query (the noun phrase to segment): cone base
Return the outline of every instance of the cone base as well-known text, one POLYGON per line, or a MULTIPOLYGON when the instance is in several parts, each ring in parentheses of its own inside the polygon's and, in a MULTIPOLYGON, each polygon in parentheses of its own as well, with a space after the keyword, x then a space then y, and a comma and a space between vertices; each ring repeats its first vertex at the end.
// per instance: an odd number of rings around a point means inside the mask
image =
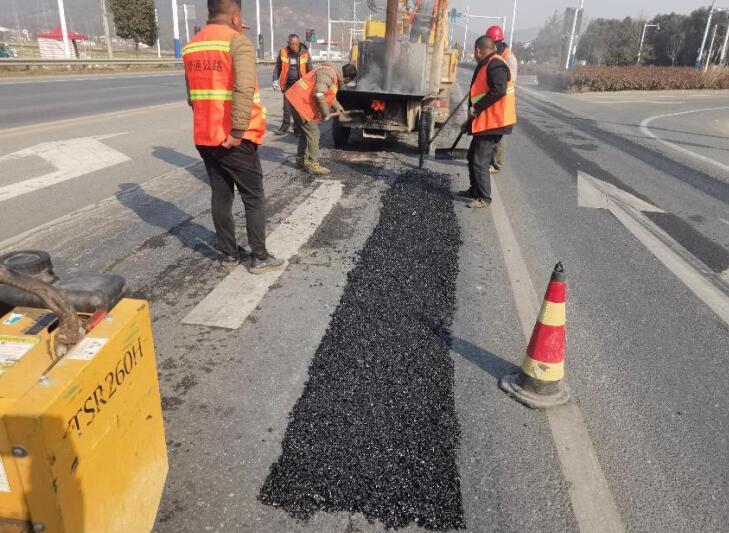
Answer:
POLYGON ((563 380, 555 384, 556 386, 551 392, 539 394, 525 389, 522 385, 524 382, 524 376, 519 372, 502 377, 499 381, 499 387, 510 396, 528 407, 535 409, 545 409, 566 404, 570 397, 570 389, 568 384, 563 380))

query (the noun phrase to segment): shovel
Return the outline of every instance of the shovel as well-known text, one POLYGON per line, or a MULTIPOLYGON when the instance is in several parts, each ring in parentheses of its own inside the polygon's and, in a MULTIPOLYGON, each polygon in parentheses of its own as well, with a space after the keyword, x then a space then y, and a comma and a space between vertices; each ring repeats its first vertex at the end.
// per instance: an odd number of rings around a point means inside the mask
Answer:
POLYGON ((450 148, 437 148, 435 151, 435 158, 439 160, 462 160, 467 159, 468 149, 462 148, 456 148, 465 131, 461 131, 453 144, 450 148))
MULTIPOLYGON (((443 131, 447 125, 451 120, 457 113, 460 108, 469 96, 468 92, 453 110, 453 111, 442 125, 428 142, 427 145, 429 148, 432 143, 439 135, 443 131)), ((423 168, 424 161, 426 150, 421 151, 419 159, 419 168, 423 168)), ((449 151, 450 153, 454 153, 455 147, 463 134, 461 133, 453 146, 449 151)), ((436 158, 439 158, 438 153, 440 149, 436 149, 436 158)), ((450 157, 443 157, 440 159, 450 159, 450 157)))

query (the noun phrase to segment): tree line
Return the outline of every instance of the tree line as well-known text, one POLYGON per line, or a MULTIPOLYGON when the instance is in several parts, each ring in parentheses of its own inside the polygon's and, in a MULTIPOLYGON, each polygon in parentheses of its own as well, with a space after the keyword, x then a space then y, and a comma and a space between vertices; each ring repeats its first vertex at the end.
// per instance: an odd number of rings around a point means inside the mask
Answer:
MULTIPOLYGON (((627 17, 623 19, 611 19, 601 18, 593 19, 582 32, 577 45, 576 58, 590 65, 620 66, 637 64, 641 36, 646 22, 659 25, 660 29, 647 27, 643 49, 641 64, 661 66, 694 66, 704 34, 708 17, 708 8, 700 8, 687 15, 674 13, 658 15, 649 21, 627 17)), ((556 12, 545 23, 538 35, 528 46, 523 43, 514 49, 520 60, 532 60, 542 63, 562 63, 566 57, 571 20, 567 21, 560 13, 556 12)), ((713 52, 709 59, 713 65, 718 62, 726 32, 729 31, 729 14, 725 12, 714 12, 705 52, 708 53, 713 27, 718 25, 713 52)))

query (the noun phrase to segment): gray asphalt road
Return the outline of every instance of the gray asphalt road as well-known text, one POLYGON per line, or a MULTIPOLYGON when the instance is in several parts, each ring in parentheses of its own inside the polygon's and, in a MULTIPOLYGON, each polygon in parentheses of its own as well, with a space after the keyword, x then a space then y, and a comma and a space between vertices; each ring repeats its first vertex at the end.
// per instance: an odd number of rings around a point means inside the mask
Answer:
MULTIPOLYGON (((160 73, 114 74, 79 76, 0 80, 0 129, 111 112, 181 101, 185 100, 185 85, 182 71, 160 73)), ((266 79, 272 67, 261 67, 262 79, 266 79)))
MULTIPOLYGON (((656 118, 647 125, 659 139, 646 135, 639 125, 654 116, 722 105, 728 95, 687 93, 682 104, 655 103, 675 95, 559 95, 520 88, 520 122, 509 141, 508 167, 495 178, 498 205, 473 212, 456 199, 450 207, 433 199, 445 192, 408 182, 412 203, 387 196, 403 173, 417 164, 410 141, 378 144, 355 139, 356 149, 333 153, 326 133, 324 154, 334 172, 323 183, 342 185, 342 195, 291 264, 237 331, 180 323, 229 273, 206 243, 214 243, 207 184, 190 145, 184 103, 118 118, 81 118, 39 140, 26 131, 0 138, 13 144, 0 157, 46 141, 130 131, 101 141, 131 160, 0 202, 0 246, 43 248, 53 253, 58 271, 95 270, 124 274, 135 295, 151 300, 171 468, 155 531, 355 532, 384 531, 385 524, 405 520, 404 531, 423 531, 419 524, 463 524, 467 531, 577 531, 605 511, 602 499, 587 513, 580 503, 603 475, 620 524, 628 531, 724 531, 729 515, 729 466, 724 459, 729 433, 729 328, 719 302, 729 293, 723 278, 729 265, 729 193, 721 133, 726 115, 717 110, 707 128, 690 112, 679 125, 673 117, 656 118), (517 369, 526 347, 525 331, 536 318, 535 306, 558 259, 568 268, 568 378, 573 390, 572 408, 550 416, 524 408, 497 389, 498 378, 517 369), (460 236, 457 278, 425 275, 417 283, 447 283, 451 308, 421 316, 421 300, 408 291, 407 251, 380 221, 402 220, 404 209, 426 229, 457 220, 460 236), (345 380, 324 388, 315 381, 338 364, 335 357, 322 358, 334 338, 347 339, 342 317, 382 290, 366 274, 387 272, 388 253, 398 280, 387 279, 394 324, 404 326, 399 338, 389 324, 360 318, 350 328, 370 351, 358 359, 347 352, 347 378, 364 383, 353 398, 345 380), (431 468, 427 487, 415 452, 428 428, 410 427, 408 413, 437 392, 445 394, 442 406, 432 406, 434 434, 449 431, 423 458, 444 447, 444 463, 431 468), (316 390, 331 391, 316 400, 325 417, 355 406, 366 411, 332 424, 337 431, 312 440, 306 421, 316 390), (578 172, 605 187, 613 186, 642 201, 617 193, 595 209, 578 189, 578 172), (284 464, 292 472, 304 472, 301 485, 278 478, 276 490, 287 511, 262 492, 274 464, 284 464), (337 469, 324 475, 343 482, 329 493, 309 477, 322 454, 337 455, 337 469), (417 353, 413 346, 429 351, 411 362, 421 370, 414 382, 406 364, 387 374, 387 358, 417 353), (433 340, 443 339, 438 319, 452 315, 448 338, 450 364, 433 355, 433 340), (683 276, 675 275, 677 249, 690 266, 683 276), (644 228, 658 238, 641 242, 632 232, 644 228), (711 287, 697 295, 687 284, 703 280, 711 287), (373 459, 405 453, 403 461, 383 464, 373 459), (442 488, 457 483, 458 493, 444 502, 442 488), (315 442, 292 454, 292 438, 315 442), (431 383, 422 367, 432 364, 439 383, 431 383), (587 431, 588 448, 574 436, 581 427, 587 431), (409 444, 398 438, 403 426, 413 438, 409 444), (152 146, 165 146, 165 158, 155 157, 152 146), (158 145, 149 122, 164 132, 158 145), (392 250, 382 246, 382 235, 390 235, 392 250), (574 464, 597 467, 576 474, 574 464), (57 216, 65 217, 40 229, 33 229, 57 216), (305 518, 289 502, 300 501, 305 518), (357 427, 363 418, 377 427, 357 427), (564 446, 565 427, 573 438, 564 446), (360 439, 336 438, 354 432, 360 439), (437 217, 427 210, 438 204, 437 217)), ((293 169, 294 137, 270 138, 260 151, 266 174, 270 230, 286 231, 300 206, 314 198, 322 185, 293 169)), ((29 158, 0 161, 0 169, 16 169, 26 181, 50 171, 43 161, 29 158)), ((450 176, 453 191, 468 185, 465 164, 430 162, 427 167, 450 176)), ((265 89, 271 129, 280 118, 280 96, 265 89)), ((240 205, 235 205, 239 235, 245 234, 240 205)), ((1 187, 23 182, 18 178, 4 178, 1 187)), ((417 222, 400 222, 412 232, 417 222)))

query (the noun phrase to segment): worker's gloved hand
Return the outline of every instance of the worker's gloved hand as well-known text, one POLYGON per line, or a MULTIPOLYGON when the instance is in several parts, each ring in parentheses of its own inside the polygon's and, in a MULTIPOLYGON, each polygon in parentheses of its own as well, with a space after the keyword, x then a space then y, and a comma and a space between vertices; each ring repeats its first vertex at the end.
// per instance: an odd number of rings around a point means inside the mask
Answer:
POLYGON ((274 91, 279 91, 281 90, 279 80, 274 80, 272 83, 272 87, 274 91))

